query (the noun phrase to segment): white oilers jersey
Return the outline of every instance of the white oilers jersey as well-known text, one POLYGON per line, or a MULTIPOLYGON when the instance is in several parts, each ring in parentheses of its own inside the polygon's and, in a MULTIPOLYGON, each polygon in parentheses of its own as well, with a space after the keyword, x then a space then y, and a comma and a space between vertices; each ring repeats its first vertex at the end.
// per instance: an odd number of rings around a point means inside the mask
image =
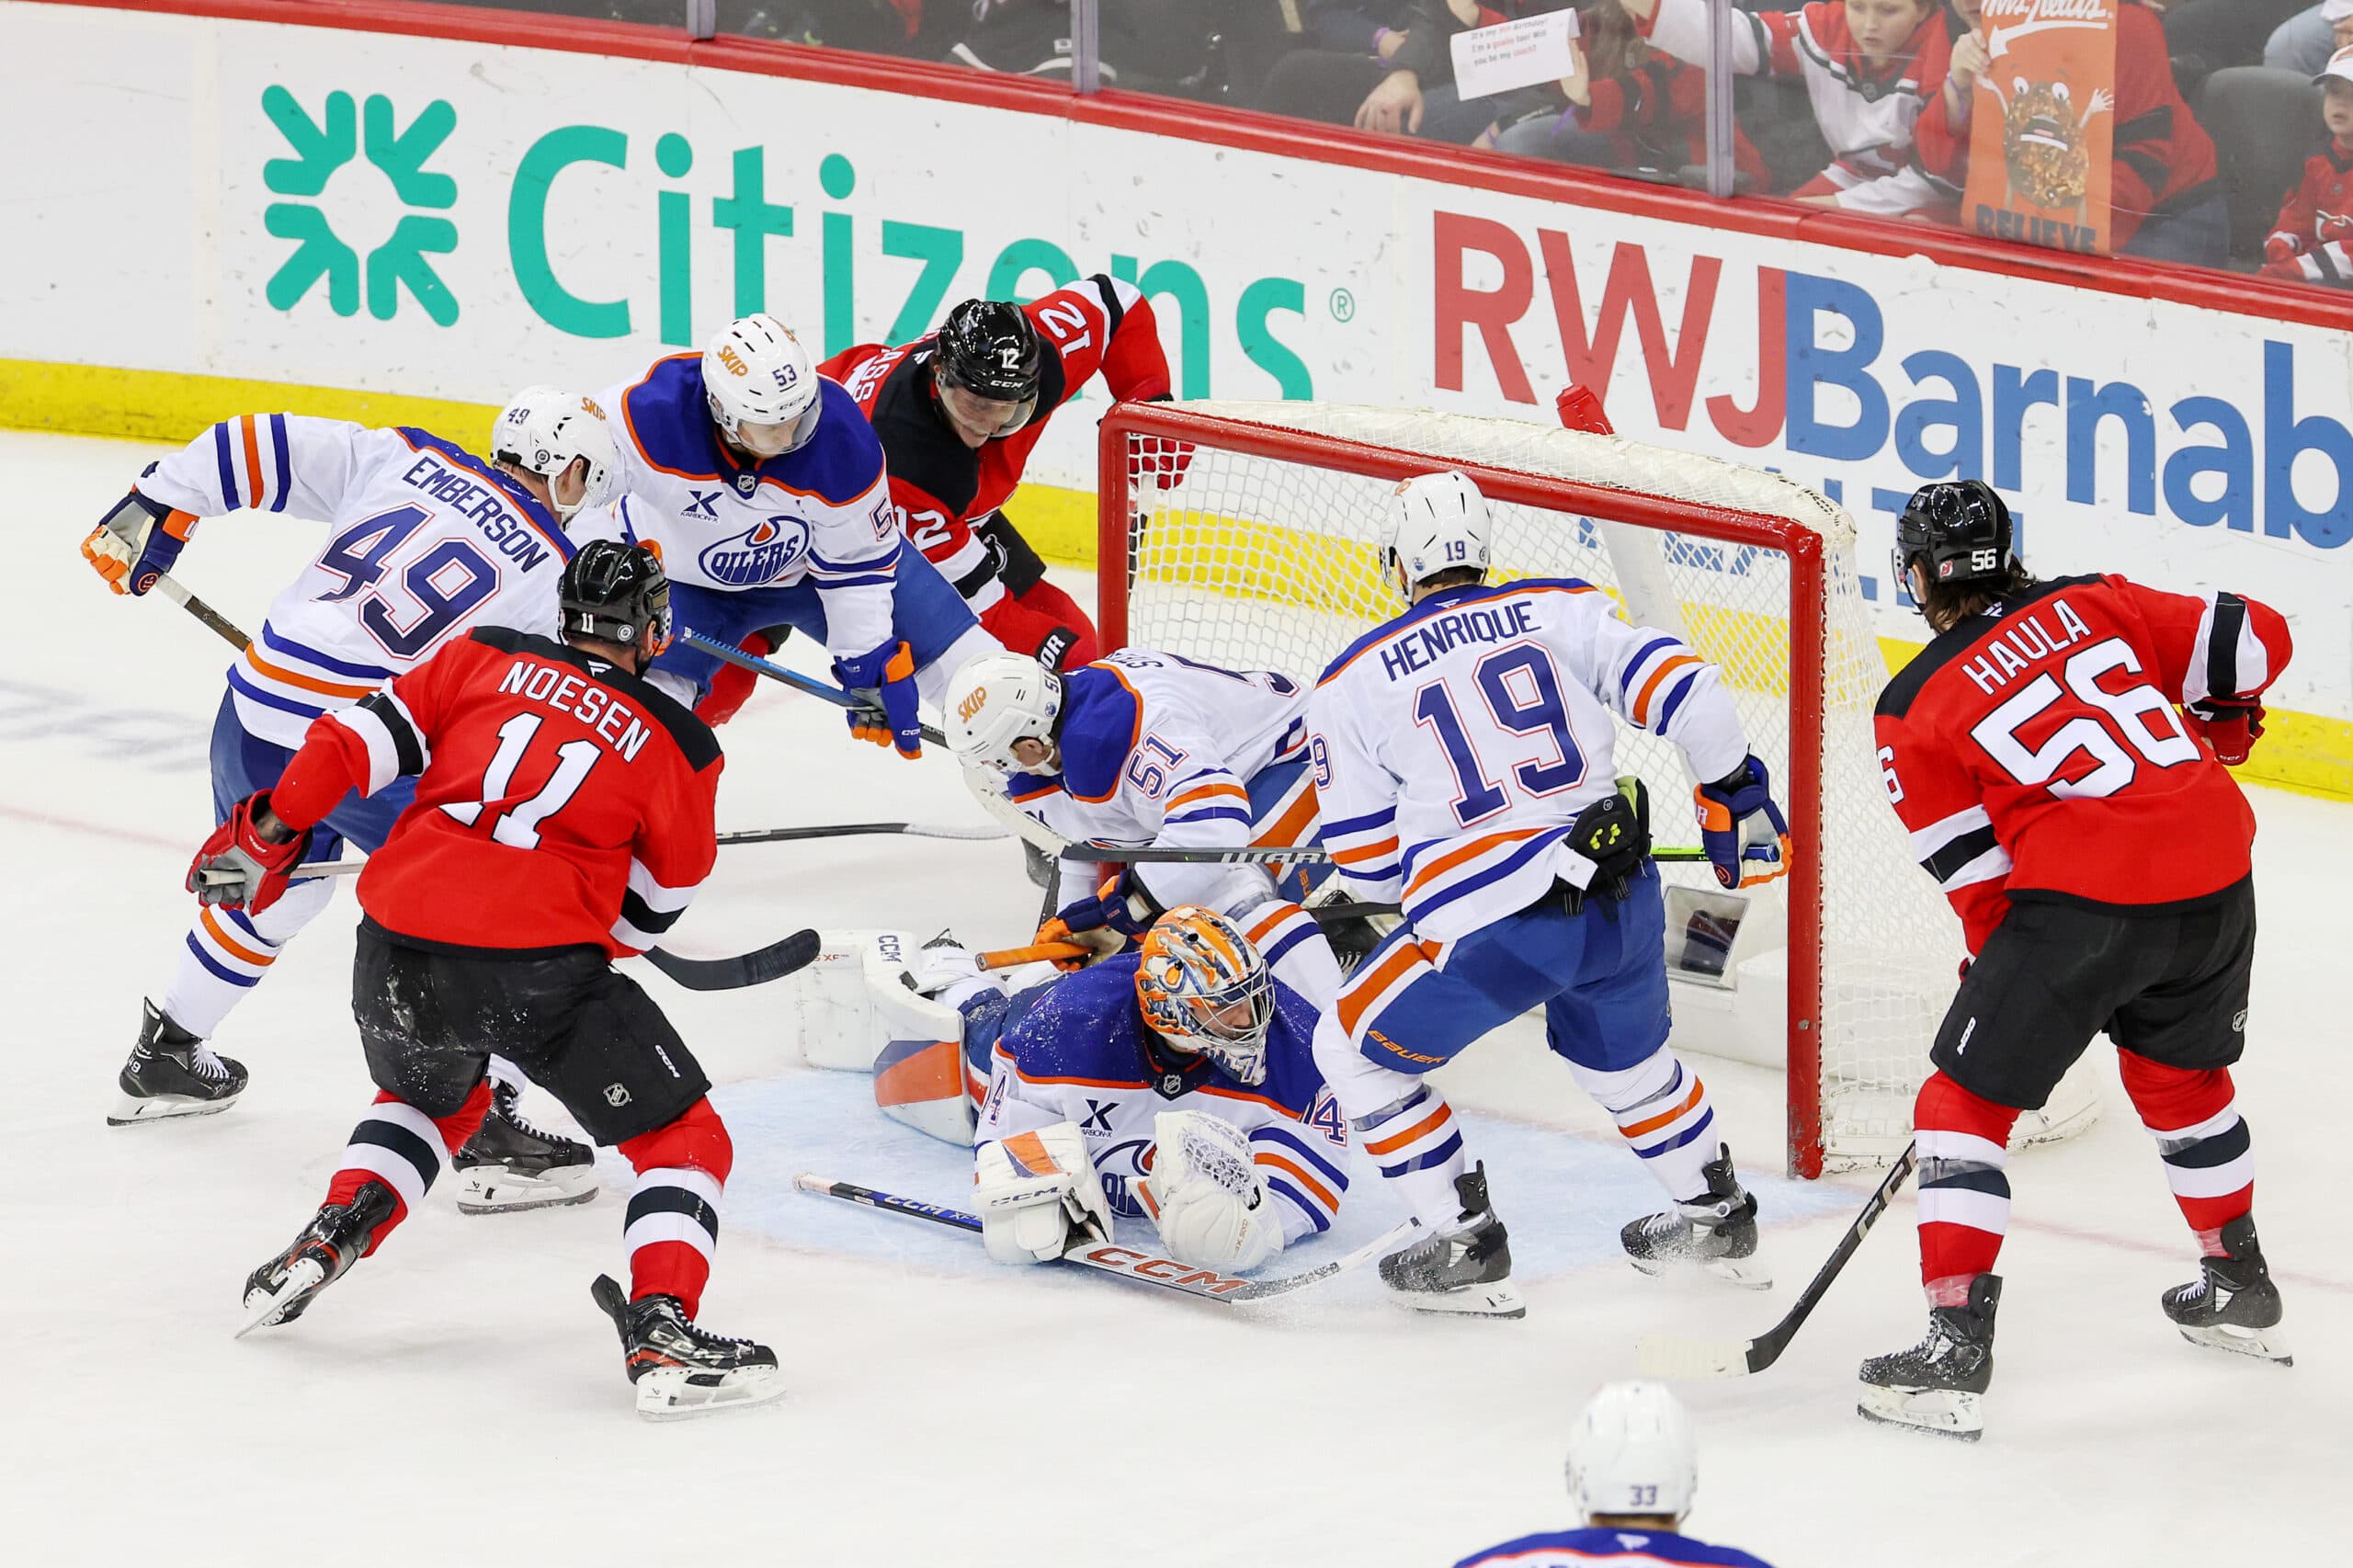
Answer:
MULTIPOLYGON (((1276 762, 1299 759, 1305 748, 1307 692, 1300 682, 1274 671, 1235 672, 1148 650, 1129 649, 1065 674, 1059 774, 1014 776, 1007 786, 1014 801, 1066 838, 1127 846, 1241 846, 1253 842, 1252 778, 1276 762)), ((1165 906, 1201 902, 1223 909, 1237 899, 1264 899, 1264 874, 1249 872, 1236 884, 1234 866, 1154 864, 1139 870, 1155 898, 1165 906)), ((1068 861, 1063 867, 1064 897, 1092 887, 1097 866, 1068 861)), ((1286 824, 1302 834, 1308 824, 1286 824)))
POLYGON ((275 599, 255 642, 227 673, 239 721, 255 737, 298 748, 311 722, 324 711, 352 705, 474 626, 502 626, 549 638, 558 634, 558 584, 576 542, 517 483, 451 443, 414 428, 370 429, 348 423, 286 415, 249 415, 217 425, 138 482, 140 494, 202 518, 245 508, 286 512, 328 524, 331 536, 317 558, 275 599))
POLYGON ((1287 1244, 1330 1227, 1347 1186, 1347 1127, 1311 1051, 1316 1010, 1278 981, 1263 1083, 1239 1085, 1203 1058, 1168 1052, 1143 1020, 1134 994, 1139 956, 1128 953, 1016 995, 989 1054, 990 1078, 974 1137, 976 1146, 1067 1120, 1078 1125, 1114 1213, 1130 1218, 1147 1217, 1138 1187, 1155 1159, 1155 1118, 1160 1111, 1202 1111, 1239 1127, 1248 1135, 1255 1165, 1278 1209, 1287 1244))
POLYGON ((1563 841, 1577 814, 1615 789, 1615 716, 1677 743, 1700 779, 1722 778, 1744 761, 1748 744, 1718 671, 1676 637, 1626 622, 1605 594, 1578 580, 1536 580, 1442 590, 1358 641, 1325 671, 1309 704, 1312 765, 1327 849, 1363 898, 1399 902, 1417 933, 1449 942, 1529 905, 1561 879, 1583 887, 1593 865, 1563 841))
POLYGON ((904 538, 890 497, 881 444, 856 402, 835 383, 819 377, 821 413, 813 436, 799 449, 747 466, 725 448, 709 414, 699 354, 659 359, 640 381, 601 392, 597 402, 610 412, 620 459, 615 488, 625 498, 614 507, 623 536, 655 544, 673 582, 723 592, 789 587, 807 580, 824 596, 829 651, 843 658, 863 657, 884 643, 892 629, 892 585, 904 538))

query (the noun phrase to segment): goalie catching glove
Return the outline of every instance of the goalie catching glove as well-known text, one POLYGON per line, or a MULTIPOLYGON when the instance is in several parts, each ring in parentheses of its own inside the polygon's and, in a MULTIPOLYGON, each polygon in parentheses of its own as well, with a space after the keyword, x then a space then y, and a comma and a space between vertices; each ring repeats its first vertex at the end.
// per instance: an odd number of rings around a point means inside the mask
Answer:
POLYGON ((1012 1265, 1054 1262, 1076 1241, 1108 1241, 1112 1233, 1108 1204, 1077 1125, 1067 1120, 982 1144, 976 1152, 974 1203, 982 1222, 983 1242, 992 1259, 1012 1265))
POLYGON ((1140 1187, 1167 1253, 1182 1264, 1225 1272, 1244 1272, 1260 1266, 1282 1249, 1285 1237, 1255 1161, 1247 1135, 1232 1123, 1202 1112, 1182 1111, 1157 1114, 1153 1168, 1140 1187))

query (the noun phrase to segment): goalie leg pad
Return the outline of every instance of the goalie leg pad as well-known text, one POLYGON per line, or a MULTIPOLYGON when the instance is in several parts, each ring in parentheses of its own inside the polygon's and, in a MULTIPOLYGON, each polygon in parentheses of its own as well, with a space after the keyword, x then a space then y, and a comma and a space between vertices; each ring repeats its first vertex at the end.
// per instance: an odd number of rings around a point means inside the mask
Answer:
POLYGON ((1204 1112, 1180 1111, 1157 1114, 1153 1169, 1141 1185, 1144 1199, 1169 1255, 1192 1267, 1238 1272, 1255 1268, 1281 1250, 1285 1239, 1246 1134, 1233 1124, 1204 1112))
POLYGON ((1056 1261, 1074 1240, 1089 1235, 1105 1242, 1111 1237, 1111 1222, 1108 1202, 1077 1125, 1068 1120, 984 1142, 976 1151, 974 1204, 983 1223, 983 1238, 991 1257, 1001 1263, 1019 1265, 1056 1261))

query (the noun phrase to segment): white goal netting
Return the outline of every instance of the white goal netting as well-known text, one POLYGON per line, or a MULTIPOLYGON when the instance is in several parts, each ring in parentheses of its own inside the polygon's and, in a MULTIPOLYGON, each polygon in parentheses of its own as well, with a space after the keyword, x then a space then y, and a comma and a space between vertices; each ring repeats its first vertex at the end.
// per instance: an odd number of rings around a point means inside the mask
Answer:
MULTIPOLYGON (((1723 671, 1755 750, 1787 793, 1794 723, 1820 735, 1820 900, 1811 908, 1790 908, 1787 882, 1755 891, 1721 978, 1674 964, 1684 934, 1671 904, 1668 941, 1676 999, 1677 1046, 1760 1061, 1792 1060, 1791 1085, 1802 1085, 1818 1038, 1819 1098, 1792 1105, 1790 1163, 1802 1171, 1891 1159, 1909 1136, 1910 1107, 1962 951, 1957 921, 1915 862, 1880 781, 1870 713, 1889 670, 1862 601, 1851 518, 1822 495, 1775 475, 1704 457, 1535 424, 1468 415, 1310 403, 1175 403, 1178 412, 1233 422, 1227 447, 1215 427, 1188 425, 1193 452, 1174 485, 1165 443, 1107 423, 1105 439, 1124 447, 1125 491, 1106 502, 1127 518, 1125 561, 1105 561, 1104 600, 1125 597, 1126 641, 1236 667, 1275 668, 1311 680, 1348 642, 1402 608, 1380 573, 1378 539, 1384 501, 1398 474, 1467 464, 1622 493, 1624 505, 1495 505, 1496 577, 1574 576, 1606 588, 1634 620, 1679 634, 1723 671), (1793 647, 1790 553, 1660 526, 1677 502, 1725 509, 1809 532, 1822 541, 1822 635, 1817 644, 1793 647), (1793 974, 1802 992, 1809 949, 1820 953, 1819 1004, 1789 996, 1793 974), (1819 710, 1791 699, 1804 665, 1819 669, 1819 710)), ((1683 757, 1670 744, 1621 726, 1618 767, 1650 784, 1658 843, 1695 845, 1683 757)), ((2050 1136, 2089 1113, 2088 1085, 2073 1080, 2041 1119, 2021 1119, 2022 1136, 2050 1136)), ((1715 892, 1704 867, 1665 866, 1668 883, 1715 892)))

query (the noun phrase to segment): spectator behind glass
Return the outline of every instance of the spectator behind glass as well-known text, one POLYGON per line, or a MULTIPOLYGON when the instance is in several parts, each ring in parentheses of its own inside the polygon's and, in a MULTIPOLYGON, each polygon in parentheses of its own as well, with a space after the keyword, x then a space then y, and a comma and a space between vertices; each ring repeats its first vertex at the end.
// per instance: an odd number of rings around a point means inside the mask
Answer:
POLYGON ((1412 133, 1467 145, 1492 125, 1495 108, 1485 100, 1462 101, 1455 91, 1450 40, 1459 31, 1571 7, 1563 0, 1415 0, 1404 39, 1390 60, 1391 68, 1360 105, 1352 121, 1358 129, 1412 133))
MULTIPOLYGON (((1932 0, 1816 0, 1797 12, 1733 13, 1732 66, 1737 73, 1802 79, 1833 162, 1791 194, 1826 205, 1844 205, 1843 193, 1904 169, 1925 97, 1944 75, 1949 43, 1932 0)), ((1622 0, 1653 48, 1701 66, 1708 62, 1711 38, 1708 0, 1622 0)))
POLYGON ((1484 103, 1463 106, 1450 86, 1451 59, 1444 40, 1466 25, 1444 5, 1428 0, 1358 0, 1352 4, 1309 1, 1301 13, 1308 44, 1284 56, 1269 73, 1256 107, 1277 114, 1468 144, 1491 121, 1492 112, 1484 103), (1417 31, 1438 36, 1439 66, 1423 61, 1419 71, 1397 63, 1417 31))
POLYGON ((2289 192, 2265 246, 2264 275, 2353 289, 2353 46, 2338 50, 2314 81, 2323 87, 2322 119, 2331 137, 2325 149, 2307 161, 2300 184, 2289 192))
POLYGON ((2178 85, 2186 97, 2195 94, 2197 84, 2216 69, 2261 64, 2266 40, 2308 5, 2308 0, 2150 0, 2153 8, 2159 10, 2178 85))
MULTIPOLYGON (((2110 245, 2115 252, 2153 260, 2219 267, 2226 264, 2230 218, 2211 142, 2192 115, 2175 84, 2161 22, 2149 6, 2126 0, 2119 7, 2116 39, 2111 179, 2110 245)), ((1978 0, 1951 0, 1955 31, 1948 70, 1933 81, 1928 105, 1916 122, 1912 165, 1893 176, 1846 195, 1847 206, 1949 223, 1957 222, 1967 179, 1974 84, 1988 63, 1978 0)))
POLYGON ((2353 45, 2353 0, 2327 0, 2290 17, 2271 33, 2263 51, 2264 65, 2309 74, 2323 72, 2336 49, 2353 45))
MULTIPOLYGON (((1536 101, 1517 100, 1481 143, 1512 153, 1603 168, 1657 171, 1669 175, 1706 162, 1705 71, 1660 52, 1644 41, 1620 0, 1591 0, 1578 6, 1580 37, 1570 45, 1580 67, 1576 74, 1536 95, 1536 101)), ((1763 189, 1770 184, 1765 163, 1747 137, 1734 128, 1734 157, 1743 187, 1763 189)))

